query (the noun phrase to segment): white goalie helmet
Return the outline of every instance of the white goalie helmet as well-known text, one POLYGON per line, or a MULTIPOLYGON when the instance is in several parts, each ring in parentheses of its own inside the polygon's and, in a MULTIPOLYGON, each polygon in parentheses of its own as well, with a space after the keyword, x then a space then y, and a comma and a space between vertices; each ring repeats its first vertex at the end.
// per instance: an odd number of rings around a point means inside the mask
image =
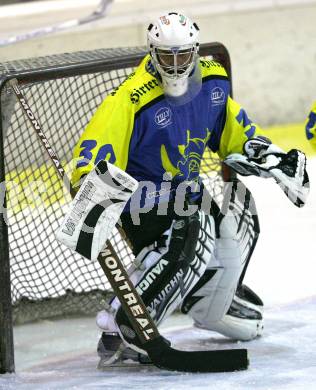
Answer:
POLYGON ((199 30, 198 26, 187 17, 173 11, 158 18, 156 22, 150 24, 148 28, 147 37, 148 50, 151 56, 153 66, 160 75, 162 80, 162 85, 166 94, 172 97, 178 97, 186 94, 190 90, 191 94, 194 89, 195 93, 201 83, 201 78, 196 65, 198 58, 198 50, 199 44, 198 42, 199 30))

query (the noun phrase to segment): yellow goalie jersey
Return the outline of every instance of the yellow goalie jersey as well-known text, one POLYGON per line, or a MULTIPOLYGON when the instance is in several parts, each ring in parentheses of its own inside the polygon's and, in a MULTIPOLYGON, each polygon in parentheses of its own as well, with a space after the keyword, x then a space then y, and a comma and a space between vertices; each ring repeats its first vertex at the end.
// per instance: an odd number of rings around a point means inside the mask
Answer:
POLYGON ((135 71, 117 88, 109 94, 97 110, 82 135, 74 150, 76 166, 72 176, 74 186, 100 160, 105 159, 122 169, 139 181, 149 181, 155 185, 155 191, 150 190, 156 204, 161 194, 161 186, 166 177, 166 171, 172 178, 172 191, 182 182, 200 182, 199 174, 200 164, 205 148, 208 147, 223 159, 231 153, 242 153, 244 141, 261 133, 258 126, 249 119, 245 111, 230 96, 230 83, 225 70, 218 62, 201 59, 199 63, 202 77, 202 87, 197 96, 188 103, 178 106, 171 105, 164 95, 161 85, 153 69, 149 55, 147 55, 135 71))

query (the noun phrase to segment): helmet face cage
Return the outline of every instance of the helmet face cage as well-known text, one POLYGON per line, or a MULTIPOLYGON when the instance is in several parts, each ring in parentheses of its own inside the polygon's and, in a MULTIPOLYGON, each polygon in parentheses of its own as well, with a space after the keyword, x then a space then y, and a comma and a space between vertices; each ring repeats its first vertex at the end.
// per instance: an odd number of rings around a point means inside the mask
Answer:
POLYGON ((176 79, 185 77, 189 76, 193 69, 197 58, 198 44, 191 44, 182 46, 174 47, 158 46, 150 45, 150 52, 153 62, 153 64, 162 77, 166 77, 176 79))

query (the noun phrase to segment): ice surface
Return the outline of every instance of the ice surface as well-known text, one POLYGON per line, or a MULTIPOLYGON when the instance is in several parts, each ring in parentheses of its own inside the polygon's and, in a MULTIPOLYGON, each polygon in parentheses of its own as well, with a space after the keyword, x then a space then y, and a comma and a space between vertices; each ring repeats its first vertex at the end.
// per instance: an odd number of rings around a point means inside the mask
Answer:
MULTIPOLYGON (((216 333, 194 329, 190 325, 187 318, 183 316, 176 316, 163 331, 173 342, 174 346, 180 346, 186 349, 204 349, 245 347, 249 349, 250 367, 247 371, 231 373, 207 374, 184 374, 157 370, 153 371, 117 371, 101 372, 96 370, 97 358, 94 350, 96 343, 96 333, 91 319, 77 320, 63 320, 53 326, 52 331, 49 324, 42 324, 42 332, 38 335, 36 327, 33 333, 31 327, 23 334, 19 334, 18 340, 24 338, 30 340, 23 346, 29 350, 29 354, 22 357, 28 361, 20 364, 28 368, 17 369, 17 374, 11 375, 7 374, 0 377, 0 388, 7 389, 124 389, 191 389, 223 389, 227 390, 250 389, 275 390, 284 389, 289 390, 312 389, 316 388, 316 297, 284 305, 276 306, 267 310, 265 336, 260 339, 245 343, 232 342, 216 333), (47 356, 35 356, 39 348, 46 349, 47 356), (64 332, 57 336, 56 330, 64 332)), ((22 344, 16 347, 22 349, 22 344)))
POLYGON ((272 180, 255 178, 244 180, 252 191, 256 200, 261 226, 261 235, 248 270, 245 281, 262 297, 266 305, 264 336, 257 340, 245 343, 235 343, 215 333, 192 328, 188 317, 178 315, 169 319, 162 328, 162 333, 166 334, 175 346, 187 349, 248 348, 250 359, 250 367, 247 371, 219 374, 183 374, 156 370, 148 371, 120 372, 116 371, 102 372, 95 370, 98 360, 95 351, 99 334, 92 318, 64 319, 57 321, 47 321, 15 327, 14 332, 16 355, 16 374, 8 374, 0 376, 0 389, 125 389, 195 389, 237 390, 241 389, 284 390, 316 389, 316 285, 315 281, 316 269, 315 255, 316 211, 316 187, 313 181, 316 164, 316 158, 309 160, 308 167, 311 180, 311 193, 307 205, 301 209, 295 208, 272 180))

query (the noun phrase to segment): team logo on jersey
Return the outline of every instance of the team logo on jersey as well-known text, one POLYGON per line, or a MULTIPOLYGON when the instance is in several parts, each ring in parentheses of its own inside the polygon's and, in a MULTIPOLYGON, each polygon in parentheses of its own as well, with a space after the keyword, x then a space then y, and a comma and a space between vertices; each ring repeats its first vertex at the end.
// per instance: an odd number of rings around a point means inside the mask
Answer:
POLYGON ((219 87, 216 87, 211 90, 211 100, 213 104, 213 105, 217 105, 224 104, 225 100, 225 94, 223 90, 219 87))
POLYGON ((207 128, 203 132, 204 134, 200 137, 192 137, 190 130, 187 130, 187 138, 185 144, 178 145, 178 152, 173 151, 172 154, 163 143, 161 146, 161 157, 162 165, 166 172, 170 172, 174 178, 178 177, 183 180, 196 181, 199 176, 201 160, 207 143, 211 135, 211 131, 207 128))
POLYGON ((170 108, 166 107, 162 107, 156 112, 155 117, 155 121, 158 126, 162 128, 167 126, 172 123, 172 114, 170 108))

